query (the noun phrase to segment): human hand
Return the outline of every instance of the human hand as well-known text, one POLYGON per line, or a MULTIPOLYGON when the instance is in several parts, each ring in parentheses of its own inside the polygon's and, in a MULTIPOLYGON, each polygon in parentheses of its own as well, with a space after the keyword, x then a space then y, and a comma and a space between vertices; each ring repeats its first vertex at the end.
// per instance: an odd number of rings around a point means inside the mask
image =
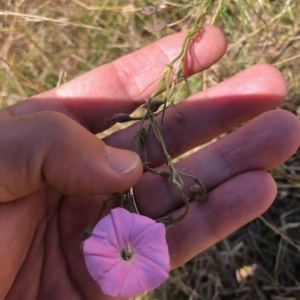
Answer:
MULTIPOLYGON (((0 175, 1 196, 0 215, 0 238, 1 242, 0 259, 0 299, 111 299, 102 293, 87 271, 79 245, 82 233, 86 226, 95 220, 102 206, 102 201, 110 197, 111 193, 119 192, 135 185, 135 198, 141 213, 153 218, 181 214, 183 204, 176 190, 169 186, 166 180, 147 173, 142 174, 142 164, 136 155, 115 148, 132 149, 132 140, 137 124, 104 138, 105 144, 93 135, 110 127, 109 119, 116 113, 130 113, 143 103, 155 88, 154 79, 158 78, 164 67, 179 52, 185 33, 179 33, 163 39, 137 52, 85 74, 57 88, 16 105, 0 111, 0 175)), ((192 201, 189 216, 167 231, 167 235, 172 269, 177 267, 262 213, 270 206, 276 195, 276 185, 266 171, 290 157, 299 146, 300 129, 299 122, 291 113, 281 110, 271 110, 285 98, 286 88, 282 75, 273 67, 266 65, 256 65, 209 89, 193 96, 177 105, 183 117, 181 125, 177 123, 173 111, 167 111, 162 132, 173 158, 196 146, 203 144, 246 121, 253 119, 231 134, 177 163, 178 170, 198 176, 208 189, 207 198, 201 203, 192 201)), ((190 75, 207 68, 222 56, 226 48, 226 42, 221 32, 213 27, 205 27, 202 38, 189 51, 184 75, 190 75)), ((148 145, 148 159, 153 167, 163 168, 164 158, 154 137, 148 145)))

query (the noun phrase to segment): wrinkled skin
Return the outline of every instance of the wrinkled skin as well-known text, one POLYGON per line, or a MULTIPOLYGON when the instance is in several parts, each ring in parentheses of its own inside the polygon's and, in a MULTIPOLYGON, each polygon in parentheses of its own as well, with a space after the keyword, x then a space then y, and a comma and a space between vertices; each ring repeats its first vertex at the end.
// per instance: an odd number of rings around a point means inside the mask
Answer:
MULTIPOLYGON (((112 115, 120 112, 129 113, 142 104, 155 88, 156 81, 166 64, 179 53, 185 33, 179 33, 163 39, 139 51, 91 71, 57 88, 0 111, 0 241, 0 299, 56 299, 112 299, 101 293, 100 289, 87 272, 80 247, 81 234, 88 225, 95 220, 101 208, 101 202, 112 194, 126 189, 134 185, 136 201, 141 213, 153 218, 181 214, 184 208, 177 191, 163 179, 143 172, 142 163, 136 155, 120 149, 133 149, 132 140, 137 124, 117 132, 101 141, 93 135, 110 127, 112 115)), ((276 195, 276 185, 266 171, 288 159, 299 148, 300 132, 299 122, 290 112, 272 109, 283 101, 286 93, 286 86, 282 75, 274 68, 264 63, 250 67, 225 81, 205 91, 197 93, 177 106, 183 117, 182 123, 178 124, 173 110, 167 112, 162 131, 171 154, 175 157, 194 147, 205 143, 242 123, 248 122, 232 133, 177 163, 178 169, 199 176, 208 189, 207 199, 201 203, 193 201, 188 217, 167 231, 167 237, 173 269, 261 214, 271 205, 276 195)), ((226 50, 226 42, 222 33, 215 27, 205 27, 199 38, 190 47, 185 63, 184 74, 188 76, 207 68, 220 58, 226 50)), ((163 168, 164 158, 155 139, 151 138, 147 159, 153 167, 163 168)), ((191 183, 186 181, 187 191, 191 183)))

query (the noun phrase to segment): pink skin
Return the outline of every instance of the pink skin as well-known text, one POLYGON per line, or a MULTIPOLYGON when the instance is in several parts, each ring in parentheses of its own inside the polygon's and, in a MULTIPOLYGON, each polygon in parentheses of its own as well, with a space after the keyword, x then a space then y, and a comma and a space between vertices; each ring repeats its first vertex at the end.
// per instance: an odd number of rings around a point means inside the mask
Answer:
POLYGON ((168 278, 168 273, 170 269, 168 247, 166 241, 166 230, 164 225, 144 216, 129 212, 122 208, 111 209, 111 213, 98 222, 93 230, 92 235, 83 243, 83 251, 86 265, 90 274, 99 285, 105 294, 113 296, 118 296, 126 298, 130 297, 134 297, 146 291, 156 288, 168 278), (127 254, 127 260, 123 257, 127 254))
MULTIPOLYGON (((115 299, 104 295, 89 274, 79 247, 81 234, 86 226, 95 220, 101 207, 101 201, 108 198, 111 194, 135 185, 135 196, 141 213, 154 218, 166 215, 177 215, 181 213, 182 203, 173 189, 167 189, 166 181, 142 172, 142 162, 134 155, 116 148, 130 149, 135 126, 119 132, 105 139, 105 145, 92 134, 111 127, 109 120, 117 112, 131 113, 153 90, 156 84, 151 84, 161 73, 165 65, 179 52, 185 33, 180 33, 165 38, 139 51, 89 72, 62 86, 11 107, 0 110, 0 231, 0 299, 87 299, 115 299)), ((194 202, 187 218, 167 232, 171 267, 175 268, 261 214, 272 204, 276 194, 276 185, 266 171, 289 158, 300 145, 300 127, 298 119, 287 111, 272 109, 283 101, 286 94, 286 87, 283 76, 274 68, 263 63, 249 68, 221 83, 201 93, 197 93, 178 107, 184 116, 182 125, 177 125, 172 111, 167 114, 163 131, 166 141, 174 156, 203 143, 244 122, 249 121, 246 125, 208 147, 181 161, 177 167, 199 176, 208 188, 208 198, 200 205, 194 202)), ((185 72, 190 75, 209 67, 222 56, 226 49, 226 41, 219 29, 212 27, 205 27, 202 37, 191 46, 187 60, 185 72)), ((148 155, 153 167, 161 167, 164 159, 154 139, 148 155)))

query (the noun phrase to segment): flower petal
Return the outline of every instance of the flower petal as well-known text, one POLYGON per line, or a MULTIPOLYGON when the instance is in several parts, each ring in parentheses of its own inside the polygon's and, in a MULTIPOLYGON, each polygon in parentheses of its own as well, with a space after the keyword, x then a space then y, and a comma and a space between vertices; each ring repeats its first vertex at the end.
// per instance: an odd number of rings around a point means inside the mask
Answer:
POLYGON ((155 288, 167 279, 170 266, 170 262, 166 240, 166 231, 164 225, 144 216, 128 212, 127 210, 120 208, 114 208, 111 213, 101 220, 95 227, 90 238, 84 242, 83 249, 86 265, 93 279, 98 282, 103 292, 107 295, 125 297, 133 297, 141 293, 155 288), (129 245, 133 252, 133 257, 129 260, 124 260, 121 256, 121 251, 129 245))

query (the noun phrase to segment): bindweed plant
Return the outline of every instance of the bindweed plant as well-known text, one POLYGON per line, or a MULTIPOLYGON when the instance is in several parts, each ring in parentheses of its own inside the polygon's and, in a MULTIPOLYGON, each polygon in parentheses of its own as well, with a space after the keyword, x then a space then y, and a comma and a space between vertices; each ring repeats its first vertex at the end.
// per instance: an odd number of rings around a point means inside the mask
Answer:
POLYGON ((188 214, 190 198, 200 201, 205 198, 206 188, 197 177, 182 172, 176 168, 166 145, 162 134, 160 128, 163 124, 166 110, 171 109, 175 110, 177 123, 181 123, 183 116, 176 107, 179 83, 183 82, 187 87, 190 90, 188 81, 184 73, 184 69, 188 50, 191 45, 196 39, 201 38, 202 24, 207 11, 213 3, 213 1, 206 1, 199 3, 195 0, 193 3, 182 5, 165 4, 158 7, 154 6, 145 7, 140 11, 144 14, 149 15, 156 14, 176 9, 186 10, 187 12, 185 17, 177 22, 173 22, 169 24, 154 25, 153 31, 158 31, 173 26, 177 25, 182 22, 188 22, 190 17, 196 15, 192 20, 185 38, 182 44, 181 51, 165 68, 154 91, 146 101, 144 108, 145 111, 142 117, 134 117, 122 113, 114 116, 111 120, 122 123, 129 121, 140 120, 140 125, 134 136, 135 144, 134 150, 140 154, 142 149, 144 160, 144 166, 146 170, 154 175, 162 176, 167 179, 178 188, 182 199, 185 205, 185 210, 182 215, 176 218, 170 217, 161 218, 157 221, 165 224, 167 229, 184 218, 188 214), (168 171, 159 172, 149 166, 147 159, 146 145, 151 134, 155 136, 161 147, 165 160, 168 171), (190 190, 189 196, 184 191, 184 184, 183 177, 191 179, 194 183, 190 190), (158 100, 162 95, 162 99, 158 100))
POLYGON ((119 123, 131 121, 139 121, 139 125, 134 137, 134 150, 144 158, 144 168, 155 176, 160 176, 171 182, 178 190, 185 206, 184 212, 178 217, 164 217, 155 221, 139 214, 132 191, 127 190, 115 195, 111 198, 104 201, 102 209, 95 223, 89 226, 83 236, 82 247, 87 268, 95 281, 97 281, 104 293, 112 296, 131 297, 158 286, 168 277, 169 263, 168 247, 166 241, 166 230, 187 216, 189 209, 189 201, 194 200, 200 201, 205 198, 206 188, 196 176, 185 173, 177 169, 172 159, 160 128, 163 126, 166 109, 174 109, 176 116, 176 121, 180 124, 184 117, 176 107, 179 91, 178 87, 182 82, 190 90, 188 81, 185 74, 185 70, 187 62, 187 53, 194 42, 201 37, 203 19, 207 10, 212 5, 214 1, 206 1, 200 4, 194 0, 191 4, 181 5, 166 4, 158 7, 150 6, 141 9, 141 13, 148 15, 156 14, 177 9, 186 10, 186 16, 177 22, 168 24, 155 25, 152 31, 158 31, 185 22, 189 22, 189 28, 182 44, 180 53, 166 66, 158 80, 157 87, 143 105, 144 112, 141 117, 132 116, 124 113, 120 113, 113 116, 112 121, 119 123), (167 171, 159 171, 153 168, 147 160, 147 145, 150 141, 150 136, 154 136, 158 142, 164 155, 167 171), (108 216, 102 217, 107 202, 117 197, 121 199, 120 208, 113 209, 108 216), (193 184, 190 189, 190 193, 186 195, 184 187, 184 178, 191 180, 193 184))

